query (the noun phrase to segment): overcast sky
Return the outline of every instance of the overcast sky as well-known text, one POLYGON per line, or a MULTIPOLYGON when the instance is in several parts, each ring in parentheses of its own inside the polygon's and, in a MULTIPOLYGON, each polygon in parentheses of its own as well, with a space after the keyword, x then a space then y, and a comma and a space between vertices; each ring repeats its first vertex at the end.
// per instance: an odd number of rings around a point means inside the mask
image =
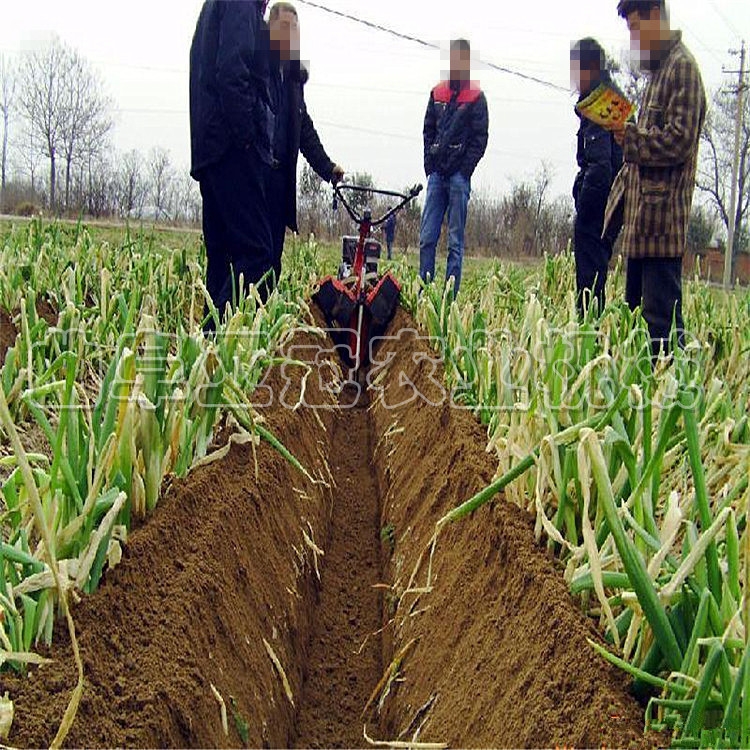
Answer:
MULTIPOLYGON (((0 18, 0 49, 12 54, 53 32, 78 49, 98 68, 117 109, 114 142, 119 150, 168 146, 177 165, 189 164, 188 87, 188 55, 192 35, 203 0, 26 0, 22 3, 4 0, 0 18)), ((306 91, 308 106, 330 156, 350 171, 370 171, 382 186, 399 188, 423 179, 421 133, 423 116, 430 88, 436 83, 445 64, 440 53, 330 15, 299 2, 304 59, 311 60, 311 79, 306 91)), ((571 41, 589 35, 596 37, 618 58, 629 49, 626 26, 616 15, 616 0, 443 0, 316 0, 320 3, 440 44, 457 35, 471 38, 474 49, 483 59, 569 87, 569 52, 571 41)), ((491 122, 488 153, 475 175, 474 189, 501 194, 512 180, 531 176, 544 159, 555 169, 554 193, 567 193, 575 172, 575 119, 572 94, 547 88, 477 65, 476 74, 488 96, 491 122)), ((721 66, 737 69, 739 61, 728 54, 729 47, 738 47, 741 34, 750 42, 750 0, 671 0, 672 20, 701 64, 707 90, 729 80, 721 66)))

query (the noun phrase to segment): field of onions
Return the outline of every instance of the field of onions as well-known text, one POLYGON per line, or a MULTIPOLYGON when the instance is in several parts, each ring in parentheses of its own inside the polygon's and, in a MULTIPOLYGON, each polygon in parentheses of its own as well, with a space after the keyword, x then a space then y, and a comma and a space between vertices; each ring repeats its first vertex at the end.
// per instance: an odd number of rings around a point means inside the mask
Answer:
MULTIPOLYGON (((607 309, 599 320, 576 321, 571 257, 560 255, 532 270, 490 264, 466 282, 458 302, 434 286, 421 292, 416 273, 400 260, 395 269, 405 283, 402 299, 444 370, 443 401, 478 420, 497 471, 495 481, 440 518, 419 552, 407 589, 430 593, 434 564, 450 529, 498 500, 516 504, 536 517, 536 538, 560 563, 565 582, 587 616, 598 624, 603 640, 590 639, 591 649, 629 675, 645 711, 644 728, 672 736, 672 747, 750 747, 750 600, 746 595, 750 572, 750 421, 750 293, 724 295, 697 279, 686 284, 685 319, 690 332, 685 350, 652 366, 645 324, 622 304, 621 273, 612 273, 607 309)), ((85 228, 32 222, 0 237, 0 670, 19 675, 45 661, 59 628, 69 631, 79 677, 53 746, 64 743, 84 691, 84 666, 76 651, 74 602, 95 591, 105 573, 119 564, 131 530, 145 523, 170 482, 215 459, 218 433, 230 432, 232 445, 269 445, 303 477, 321 483, 269 428, 252 397, 296 331, 315 328, 308 303, 323 264, 315 243, 290 244, 283 283, 264 308, 252 294, 212 339, 201 328, 205 296, 200 260, 193 249, 158 247, 150 236, 129 233, 112 243, 95 241, 85 228)), ((13 696, 0 691, 0 742, 13 716, 13 696)))
POLYGON ((661 359, 653 371, 645 323, 625 307, 619 272, 610 284, 610 304, 599 321, 576 322, 572 258, 548 259, 536 275, 502 267, 473 282, 456 305, 435 289, 419 298, 413 286, 408 300, 424 329, 440 347, 453 400, 476 413, 488 430, 488 449, 498 456, 498 480, 437 523, 433 548, 443 527, 474 511, 499 493, 536 514, 538 534, 565 564, 565 579, 587 613, 597 618, 612 648, 591 647, 635 678, 635 691, 648 698, 645 727, 673 731, 673 747, 748 747, 750 741, 750 601, 746 594, 750 571, 750 534, 748 528, 750 461, 750 295, 745 291, 727 297, 698 280, 688 284, 685 306, 689 334, 687 347, 671 360, 661 359))
MULTIPOLYGON (((131 526, 144 520, 159 500, 163 481, 169 476, 182 477, 206 455, 219 421, 234 423, 241 440, 267 439, 294 464, 296 459, 267 431, 249 399, 282 343, 301 318, 304 295, 312 282, 316 266, 307 246, 299 246, 300 257, 278 294, 263 308, 254 297, 243 299, 214 341, 205 339, 201 327, 205 295, 198 258, 186 250, 154 249, 153 238, 128 234, 118 245, 95 244, 83 226, 45 225, 39 220, 11 232, 0 247, 0 322, 7 348, 0 361, 0 479, 2 490, 0 556, 0 666, 17 671, 42 661, 33 651, 37 645, 51 645, 56 624, 75 632, 67 604, 71 596, 96 590, 105 567, 118 564, 131 526)), ((83 687, 82 666, 79 661, 79 681, 69 711, 71 718, 83 687)), ((68 716, 58 735, 65 737, 68 716)))

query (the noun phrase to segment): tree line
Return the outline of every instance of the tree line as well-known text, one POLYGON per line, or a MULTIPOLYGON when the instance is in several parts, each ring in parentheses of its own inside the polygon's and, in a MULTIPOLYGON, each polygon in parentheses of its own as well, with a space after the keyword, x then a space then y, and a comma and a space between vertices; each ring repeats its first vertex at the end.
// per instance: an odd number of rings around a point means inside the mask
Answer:
POLYGON ((15 59, 0 55, 0 114, 2 125, 2 141, 0 155, 0 209, 5 212, 30 213, 43 209, 54 215, 86 215, 96 217, 145 218, 162 221, 196 223, 200 221, 200 196, 198 187, 185 171, 175 165, 167 148, 155 147, 146 153, 135 150, 124 153, 116 151, 112 143, 115 106, 96 70, 81 54, 57 37, 47 45, 24 53, 15 59))

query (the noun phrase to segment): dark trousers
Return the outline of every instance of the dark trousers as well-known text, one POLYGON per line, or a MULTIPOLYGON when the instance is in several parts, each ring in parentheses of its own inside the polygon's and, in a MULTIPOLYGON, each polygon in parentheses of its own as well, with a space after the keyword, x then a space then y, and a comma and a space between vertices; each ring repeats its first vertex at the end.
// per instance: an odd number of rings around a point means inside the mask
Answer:
MULTIPOLYGON (((220 314, 224 314, 226 306, 238 299, 241 291, 247 291, 251 284, 257 285, 272 266, 272 244, 266 190, 268 168, 253 151, 231 150, 217 163, 206 168, 200 175, 200 185, 203 202, 203 232, 207 255, 206 287, 220 314), (244 290, 239 289, 240 275, 244 280, 244 290)), ((264 284, 257 288, 263 298, 268 294, 264 284)))
POLYGON ((574 253, 576 269, 577 303, 579 314, 583 317, 585 310, 591 307, 592 303, 596 299, 599 314, 604 309, 605 301, 605 288, 609 264, 612 253, 612 244, 610 240, 601 238, 601 221, 598 227, 589 225, 576 221, 574 232, 574 253))
POLYGON ((392 249, 394 242, 394 238, 392 238, 386 237, 387 252, 387 256, 388 260, 392 260, 392 249))
POLYGON ((630 258, 627 263, 626 286, 626 300, 632 311, 641 306, 642 314, 648 326, 652 344, 652 356, 656 357, 661 349, 666 353, 670 351, 670 336, 674 325, 678 346, 684 346, 684 326, 682 314, 682 258, 652 258, 634 259, 630 258))
POLYGON ((288 189, 287 185, 288 179, 286 169, 270 169, 268 179, 268 203, 272 253, 272 267, 274 274, 273 282, 278 283, 281 275, 282 265, 282 258, 286 232, 286 201, 288 189))

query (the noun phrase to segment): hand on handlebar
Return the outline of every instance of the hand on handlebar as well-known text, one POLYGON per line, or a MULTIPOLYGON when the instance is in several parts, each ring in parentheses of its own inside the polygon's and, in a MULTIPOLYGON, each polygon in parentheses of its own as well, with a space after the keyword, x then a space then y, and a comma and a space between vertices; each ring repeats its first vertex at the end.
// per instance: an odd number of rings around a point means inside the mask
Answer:
POLYGON ((334 186, 335 185, 342 181, 345 175, 345 169, 338 164, 334 166, 332 173, 331 182, 334 186))

